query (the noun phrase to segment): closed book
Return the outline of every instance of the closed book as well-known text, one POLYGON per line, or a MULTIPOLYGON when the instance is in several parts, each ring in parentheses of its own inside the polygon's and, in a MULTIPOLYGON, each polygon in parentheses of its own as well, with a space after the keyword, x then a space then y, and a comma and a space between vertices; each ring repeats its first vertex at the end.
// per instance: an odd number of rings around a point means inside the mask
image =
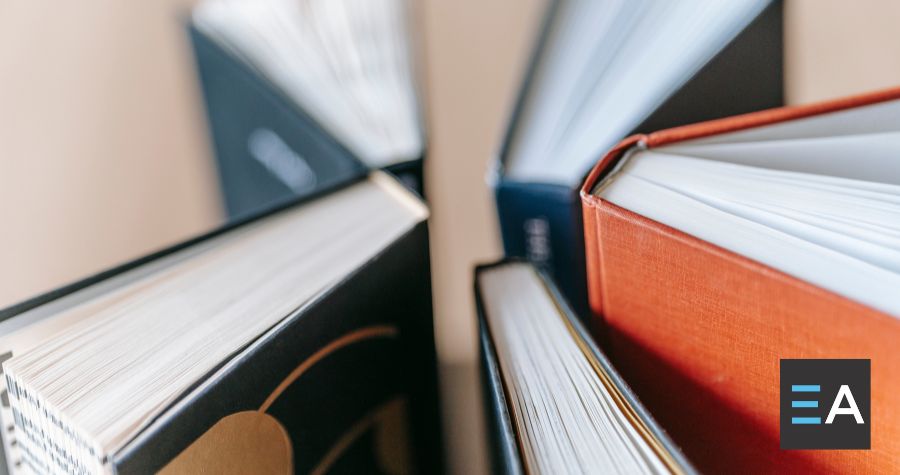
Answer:
POLYGON ((480 350, 492 472, 500 474, 579 472, 652 473, 695 473, 694 468, 629 388, 603 353, 595 344, 556 286, 546 274, 524 260, 508 259, 479 267, 475 270, 475 293, 479 324, 480 350))
POLYGON ((635 131, 652 130, 783 105, 782 63, 783 53, 782 2, 744 1, 713 6, 692 3, 646 2, 614 9, 612 3, 553 2, 549 8, 491 177, 505 254, 529 259, 550 273, 579 315, 589 315, 584 259, 583 228, 578 189, 597 157, 623 137, 635 131), (702 30, 700 37, 689 32, 702 30))
MULTIPOLYGON (((897 398, 900 370, 897 254, 900 249, 895 233, 900 176, 897 172, 900 91, 895 89, 816 104, 780 108, 629 137, 598 162, 582 188, 589 293, 595 333, 625 379, 699 469, 710 472, 785 473, 809 472, 886 473, 900 470, 900 406, 897 398), (808 449, 854 448, 859 450, 792 450, 783 434, 795 421, 786 415, 782 359, 862 359, 871 361, 871 418, 840 422, 863 425, 869 437, 853 447, 808 445, 808 449)), ((833 400, 823 395, 809 405, 809 431, 824 430, 833 400)))
POLYGON ((0 325, 6 385, 2 415, 7 459, 13 472, 213 473, 442 472, 442 465, 428 252, 427 213, 423 203, 392 177, 380 172, 337 190, 214 233, 15 308, 0 325))

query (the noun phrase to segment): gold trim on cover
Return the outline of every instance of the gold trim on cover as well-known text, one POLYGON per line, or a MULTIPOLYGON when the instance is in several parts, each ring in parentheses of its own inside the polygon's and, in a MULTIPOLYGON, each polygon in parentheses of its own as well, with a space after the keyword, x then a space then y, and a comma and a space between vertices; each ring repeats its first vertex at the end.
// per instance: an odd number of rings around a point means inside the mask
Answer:
MULTIPOLYGON (((683 467, 675 459, 669 451, 652 432, 614 383, 608 373, 599 363, 591 350, 569 320, 565 312, 559 305, 555 298, 551 298, 557 310, 558 314, 578 346, 589 362, 616 404, 631 424, 659 457, 663 464, 673 473, 679 475, 685 475, 683 467)), ((543 285, 548 293, 553 294, 542 280, 543 285)))
POLYGON ((332 353, 349 345, 367 339, 382 337, 396 337, 399 333, 398 327, 391 325, 376 325, 355 330, 340 337, 334 340, 314 353, 294 369, 276 388, 268 397, 261 406, 259 412, 266 412, 279 396, 296 380, 304 373, 321 360, 332 353))
MULTIPOLYGON (((280 422, 266 412, 282 393, 302 375, 321 360, 337 351, 355 343, 375 338, 393 338, 399 335, 398 327, 391 325, 375 325, 354 330, 339 337, 318 350, 298 365, 275 389, 267 398, 258 410, 241 411, 224 417, 193 442, 159 472, 174 475, 197 473, 251 473, 288 474, 293 472, 293 452, 290 437, 280 422)), ((336 441, 316 467, 323 472, 327 470, 360 434, 377 422, 381 426, 389 425, 388 416, 396 413, 396 405, 403 409, 404 398, 397 398, 382 405, 358 421, 336 441)))
POLYGON ((408 458, 409 451, 404 447, 397 447, 397 445, 408 445, 403 428, 391 427, 398 423, 402 424, 405 420, 405 397, 396 397, 373 410, 353 424, 347 431, 343 433, 310 472, 311 475, 324 475, 348 448, 363 434, 372 427, 379 429, 381 433, 377 434, 376 442, 380 445, 378 452, 382 471, 393 474, 410 473, 411 462, 408 458))

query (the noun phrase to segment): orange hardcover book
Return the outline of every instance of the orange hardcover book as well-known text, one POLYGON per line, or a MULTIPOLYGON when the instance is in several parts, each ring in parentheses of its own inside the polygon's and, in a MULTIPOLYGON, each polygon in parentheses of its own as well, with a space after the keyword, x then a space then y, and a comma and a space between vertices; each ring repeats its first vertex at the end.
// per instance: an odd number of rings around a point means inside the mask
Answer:
MULTIPOLYGON (((597 338, 639 398, 699 470, 706 472, 807 472, 900 473, 900 223, 900 88, 822 103, 780 108, 629 137, 607 154, 594 168, 582 188, 589 295, 597 338), (782 359, 867 359, 871 361, 869 448, 861 450, 784 450, 780 368, 782 359)), ((823 395, 819 413, 827 413, 833 401, 823 395)), ((789 418, 789 424, 797 423, 815 418, 789 418)))

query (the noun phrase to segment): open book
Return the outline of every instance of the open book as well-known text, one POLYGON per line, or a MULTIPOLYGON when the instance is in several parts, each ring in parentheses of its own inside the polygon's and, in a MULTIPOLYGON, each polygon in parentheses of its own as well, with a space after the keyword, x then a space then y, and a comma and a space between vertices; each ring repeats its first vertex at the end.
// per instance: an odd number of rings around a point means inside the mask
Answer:
POLYGON ((606 358, 597 348, 554 286, 531 264, 515 260, 480 267, 476 272, 476 291, 481 329, 481 350, 485 376, 494 473, 688 473, 694 470, 643 407, 606 358))
POLYGON ((900 316, 900 185, 900 100, 799 120, 646 149, 636 148, 612 175, 594 190, 594 194, 617 205, 877 309, 900 316))
POLYGON ((764 0, 742 0, 721 2, 645 0, 635 1, 606 0, 585 2, 553 2, 500 152, 495 188, 505 254, 527 258, 550 272, 579 314, 587 314, 581 218, 577 188, 599 156, 624 137, 638 130, 673 126, 782 105, 781 48, 781 4, 764 0))
POLYGON ((40 473, 153 472, 169 463, 216 472, 216 466, 254 470, 279 460, 297 472, 326 471, 333 467, 407 466, 413 461, 400 442, 379 440, 382 423, 395 425, 394 434, 406 432, 406 423, 384 421, 383 413, 410 406, 416 432, 420 470, 439 462, 437 445, 426 442, 440 436, 436 421, 435 376, 424 205, 390 176, 379 173, 334 193, 241 226, 36 307, 0 323, 0 349, 7 357, 2 366, 9 398, 2 418, 14 431, 3 430, 10 467, 40 473), (255 437, 255 429, 271 425, 270 437, 255 437), (385 456, 373 448, 385 444, 398 450, 385 456))
POLYGON ((193 20, 198 27, 256 69, 308 112, 365 162, 378 166, 418 158, 423 148, 413 77, 408 7, 403 0, 318 0, 296 1, 274 0, 204 0, 195 8, 193 20))
MULTIPOLYGON (((217 156, 226 190, 231 182, 246 183, 245 174, 258 174, 259 190, 234 187, 235 201, 241 202, 241 194, 265 192, 266 187, 292 186, 300 194, 290 172, 310 156, 322 153, 308 142, 337 142, 344 150, 327 150, 339 160, 348 153, 372 168, 388 168, 416 190, 421 190, 421 161, 425 147, 415 79, 410 6, 403 0, 203 0, 193 10, 191 32, 217 156)), ((314 190, 316 183, 306 180, 299 184, 314 190)))
POLYGON ((725 2, 688 1, 676 2, 644 0, 636 1, 559 2, 548 30, 546 42, 522 103, 504 164, 506 176, 514 180, 577 185, 600 153, 634 129, 743 29, 769 2, 764 0, 745 0, 725 2))
POLYGON ((597 165, 582 189, 591 307, 609 339, 609 349, 625 377, 699 468, 715 472, 737 465, 762 473, 774 470, 885 471, 895 470, 900 446, 900 407, 896 405, 900 366, 900 164, 900 90, 891 90, 824 103, 772 110, 631 137, 620 144, 597 165), (778 387, 779 360, 794 358, 839 358, 871 360, 871 451, 814 451, 803 458, 779 448, 779 398, 771 396, 778 387), (715 434, 730 451, 710 452, 702 440, 715 434), (676 392, 661 389, 676 384, 683 386, 676 392))

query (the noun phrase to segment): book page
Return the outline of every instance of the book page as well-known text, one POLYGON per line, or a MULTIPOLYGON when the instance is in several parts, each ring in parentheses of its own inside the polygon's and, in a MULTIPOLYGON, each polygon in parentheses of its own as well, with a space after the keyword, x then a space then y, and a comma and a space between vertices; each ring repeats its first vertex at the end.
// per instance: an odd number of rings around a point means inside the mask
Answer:
POLYGON ((266 79, 284 92, 362 160, 376 168, 421 157, 424 146, 413 74, 411 38, 408 6, 403 0, 206 0, 195 9, 193 20, 197 27, 254 68, 266 79))
MULTIPOLYGON (((713 160, 680 156, 649 150, 634 154, 619 173, 596 191, 602 198, 631 211, 810 283, 900 318, 900 302, 896 297, 900 279, 900 185, 735 164, 713 160)), ((856 162, 845 160, 848 167, 856 162)))
MULTIPOLYGON (((290 314, 330 288, 427 217, 427 210, 394 180, 378 173, 371 178, 322 198, 276 214, 210 240, 208 249, 103 295, 46 318, 9 336, 21 350, 2 365, 9 381, 42 399, 42 407, 63 411, 66 425, 78 432, 70 443, 78 448, 74 466, 91 466, 100 470, 104 460, 137 435, 161 411, 215 367, 290 314), (45 382, 54 387, 62 391, 47 389, 45 382)), ((33 451, 49 450, 46 445, 31 445, 33 451)), ((12 394, 10 400, 13 408, 21 399, 12 394)), ((64 458, 41 457, 43 461, 69 460, 64 458)), ((44 436, 33 434, 23 442, 44 436)))
POLYGON ((745 0, 724 2, 690 1, 675 2, 644 0, 635 2, 561 2, 531 83, 525 97, 518 127, 514 134, 505 166, 507 175, 514 180, 576 185, 596 159, 648 116, 746 26, 766 5, 767 1, 745 0))
POLYGON ((900 120, 895 123, 885 119, 882 131, 854 134, 839 134, 834 136, 765 139, 743 142, 724 142, 666 146, 654 149, 659 153, 706 159, 713 161, 747 165, 773 170, 782 170, 881 183, 900 184, 900 139, 900 120), (897 129, 893 131, 888 130, 888 125, 897 129))

